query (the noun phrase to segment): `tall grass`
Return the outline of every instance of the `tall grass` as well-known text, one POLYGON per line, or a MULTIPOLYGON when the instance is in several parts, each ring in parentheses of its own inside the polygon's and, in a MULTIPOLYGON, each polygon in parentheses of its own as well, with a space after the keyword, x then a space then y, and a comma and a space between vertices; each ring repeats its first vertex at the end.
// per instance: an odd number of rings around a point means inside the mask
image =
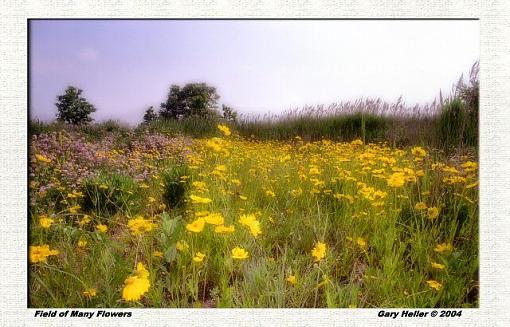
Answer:
POLYGON ((367 142, 387 141, 395 146, 418 144, 447 149, 466 146, 476 147, 478 143, 478 63, 475 63, 471 70, 468 84, 464 84, 462 76, 452 90, 452 94, 445 99, 440 93, 439 99, 427 104, 410 106, 405 104, 400 97, 394 104, 378 99, 360 99, 353 101, 334 103, 328 106, 309 106, 288 111, 280 115, 268 114, 261 116, 245 115, 240 117, 237 128, 240 134, 247 137, 284 140, 293 138, 297 136, 307 140, 316 140, 324 138, 335 140, 349 140, 360 138, 367 142))
POLYGON ((322 106, 305 108, 285 113, 279 116, 272 115, 258 116, 242 116, 237 125, 237 130, 242 136, 263 139, 287 140, 298 136, 306 140, 319 140, 325 138, 333 140, 350 140, 359 138, 366 142, 373 142, 386 141, 395 146, 418 144, 444 148, 459 145, 477 146, 478 118, 461 97, 455 96, 447 100, 441 105, 435 102, 430 105, 409 107, 399 101, 395 106, 378 99, 374 100, 359 100, 353 103, 343 103, 331 105, 326 109, 322 106))

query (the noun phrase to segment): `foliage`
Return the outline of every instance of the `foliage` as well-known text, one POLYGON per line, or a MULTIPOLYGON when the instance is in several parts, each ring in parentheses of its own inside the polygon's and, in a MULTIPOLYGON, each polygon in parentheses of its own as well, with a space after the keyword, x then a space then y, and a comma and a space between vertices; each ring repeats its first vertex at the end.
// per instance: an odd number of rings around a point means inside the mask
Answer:
POLYGON ((84 210, 88 210, 98 216, 105 216, 103 217, 113 216, 118 212, 125 212, 128 208, 132 207, 135 200, 139 198, 139 189, 136 183, 132 177, 116 173, 111 174, 105 173, 101 173, 94 177, 86 179, 83 184, 83 195, 84 193, 83 206, 84 210))
POLYGON ((63 95, 57 96, 56 106, 58 111, 57 114, 57 120, 65 122, 74 125, 82 125, 90 123, 93 119, 89 115, 97 110, 97 109, 83 97, 81 96, 82 90, 72 86, 69 86, 63 95))
POLYGON ((164 185, 163 193, 162 195, 163 201, 167 207, 172 209, 183 205, 187 182, 186 178, 188 172, 186 167, 181 165, 174 165, 162 173, 162 178, 164 185))
POLYGON ((151 105, 145 112, 144 116, 143 117, 143 122, 145 123, 149 123, 153 121, 158 118, 158 114, 155 112, 153 107, 151 105))
POLYGON ((238 113, 232 108, 223 104, 222 107, 222 118, 228 122, 236 122, 237 120, 238 113))
POLYGON ((205 83, 188 83, 182 87, 174 84, 170 87, 166 103, 161 103, 160 116, 165 119, 176 119, 184 117, 195 116, 205 117, 208 116, 215 115, 216 104, 219 96, 216 92, 216 88, 208 85, 205 83))

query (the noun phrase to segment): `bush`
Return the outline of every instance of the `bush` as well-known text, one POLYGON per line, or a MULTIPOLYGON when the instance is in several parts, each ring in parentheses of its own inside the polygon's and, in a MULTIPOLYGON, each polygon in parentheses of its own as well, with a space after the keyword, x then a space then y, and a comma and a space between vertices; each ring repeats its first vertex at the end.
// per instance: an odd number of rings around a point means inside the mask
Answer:
POLYGON ((94 211, 97 215, 106 216, 111 216, 119 212, 137 210, 137 200, 140 196, 140 191, 136 183, 132 177, 116 173, 109 174, 103 173, 99 175, 85 180, 83 184, 84 202, 84 209, 94 211))
POLYGON ((182 165, 173 165, 172 168, 167 170, 162 174, 162 178, 164 183, 163 200, 165 204, 171 209, 183 206, 186 192, 186 187, 187 181, 180 178, 183 176, 187 176, 188 170, 186 166, 182 165))

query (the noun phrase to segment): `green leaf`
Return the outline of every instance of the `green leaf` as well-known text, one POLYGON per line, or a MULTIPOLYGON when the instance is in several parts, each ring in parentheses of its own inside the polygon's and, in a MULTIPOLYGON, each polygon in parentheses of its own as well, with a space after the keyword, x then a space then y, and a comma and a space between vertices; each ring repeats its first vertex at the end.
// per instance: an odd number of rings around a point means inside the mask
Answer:
POLYGON ((165 252, 165 260, 169 263, 173 262, 176 258, 177 251, 176 248, 175 244, 174 244, 168 248, 165 252))

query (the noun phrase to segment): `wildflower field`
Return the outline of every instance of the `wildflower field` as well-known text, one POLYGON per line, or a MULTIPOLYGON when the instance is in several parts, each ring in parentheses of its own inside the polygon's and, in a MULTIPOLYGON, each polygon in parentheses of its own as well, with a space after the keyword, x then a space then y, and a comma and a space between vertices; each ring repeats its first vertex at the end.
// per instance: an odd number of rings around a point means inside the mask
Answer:
POLYGON ((43 133, 32 137, 30 145, 29 190, 29 306, 34 307, 204 307, 210 308, 295 307, 361 308, 382 307, 478 307, 478 167, 475 153, 468 151, 449 156, 438 150, 417 146, 398 148, 383 143, 365 144, 359 139, 343 142, 325 140, 308 142, 298 137, 284 142, 241 137, 225 125, 218 125, 217 136, 208 138, 170 137, 155 133, 132 133, 118 137, 113 133, 95 141, 77 132, 65 131, 43 133))

